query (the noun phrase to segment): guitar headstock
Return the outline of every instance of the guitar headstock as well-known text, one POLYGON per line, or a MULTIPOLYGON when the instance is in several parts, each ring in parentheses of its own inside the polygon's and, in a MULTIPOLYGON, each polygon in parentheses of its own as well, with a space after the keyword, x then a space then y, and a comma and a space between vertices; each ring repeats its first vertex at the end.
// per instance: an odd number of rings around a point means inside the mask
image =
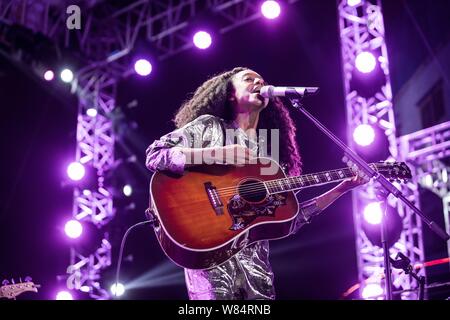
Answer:
POLYGON ((381 174, 391 182, 400 182, 404 183, 412 178, 411 170, 405 162, 394 162, 380 161, 380 162, 372 164, 373 168, 381 174))
POLYGON ((29 291, 33 292, 37 292, 38 290, 37 289, 41 286, 34 284, 31 280, 27 281, 27 278, 25 282, 15 283, 10 284, 7 280, 3 281, 2 285, 0 288, 0 298, 3 298, 14 299, 19 295, 25 292, 29 291))

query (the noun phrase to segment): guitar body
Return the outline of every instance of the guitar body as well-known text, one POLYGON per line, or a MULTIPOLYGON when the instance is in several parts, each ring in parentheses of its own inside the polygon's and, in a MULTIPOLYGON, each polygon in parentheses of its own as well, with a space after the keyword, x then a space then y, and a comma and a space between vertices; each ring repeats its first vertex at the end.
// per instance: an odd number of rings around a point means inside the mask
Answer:
POLYGON ((286 177, 276 161, 266 158, 258 158, 257 163, 240 166, 222 165, 207 165, 189 168, 182 176, 159 172, 155 173, 151 180, 150 190, 153 201, 153 211, 155 219, 155 231, 159 242, 166 255, 178 265, 191 269, 206 269, 214 267, 226 261, 245 247, 257 241, 268 239, 276 239, 288 236, 292 229, 299 207, 296 197, 292 191, 269 194, 263 182, 286 177), (270 175, 260 174, 272 166, 277 173, 270 175))
MULTIPOLYGON (((346 168, 287 178, 277 162, 268 158, 257 158, 250 164, 240 166, 224 165, 206 165, 189 168, 184 175, 158 172, 153 175, 150 185, 151 207, 157 239, 166 255, 177 264, 188 269, 208 269, 223 263, 247 246, 258 241, 283 238, 291 234, 299 209, 299 205, 293 191, 299 189, 341 181, 356 175, 353 169, 346 168)), ((381 162, 369 164, 375 170, 390 180, 405 181, 412 178, 411 171, 405 163, 393 162, 381 162)))

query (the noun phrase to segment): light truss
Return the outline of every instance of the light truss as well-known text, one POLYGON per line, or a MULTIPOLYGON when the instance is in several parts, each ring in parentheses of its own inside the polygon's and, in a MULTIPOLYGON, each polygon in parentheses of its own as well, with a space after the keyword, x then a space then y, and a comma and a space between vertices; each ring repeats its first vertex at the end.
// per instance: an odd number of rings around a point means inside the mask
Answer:
MULTIPOLYGON (((76 47, 82 55, 89 62, 110 62, 124 58, 124 65, 130 61, 126 58, 133 49, 140 32, 144 31, 151 51, 156 59, 165 59, 193 47, 192 41, 193 31, 192 26, 206 16, 209 20, 214 20, 214 26, 218 34, 223 34, 261 17, 260 6, 260 0, 180 0, 176 1, 140 0, 128 2, 114 1, 97 1, 89 8, 82 6, 83 2, 79 1, 53 3, 43 0, 25 0, 11 1, 1 0, 0 5, 0 22, 15 23, 26 26, 35 32, 40 32, 66 48, 76 47), (81 8, 82 24, 81 30, 70 30, 65 27, 68 15, 66 9, 68 5, 79 3, 81 8)), ((291 5, 299 0, 288 0, 291 5)))
POLYGON ((74 248, 71 248, 71 258, 70 256, 71 263, 67 269, 68 276, 66 282, 66 284, 69 289, 80 290, 89 294, 90 297, 99 300, 109 299, 112 296, 104 289, 103 289, 100 283, 101 279, 101 271, 110 266, 111 264, 111 245, 108 239, 108 234, 105 234, 99 247, 92 254, 84 255, 74 248))
MULTIPOLYGON (((413 164, 416 168, 415 180, 423 187, 431 191, 441 198, 443 203, 443 212, 445 224, 445 231, 450 235, 450 183, 449 178, 450 168, 442 161, 450 156, 450 121, 400 137, 398 141, 401 158, 413 164)), ((450 240, 447 244, 448 257, 450 255, 450 240)))
MULTIPOLYGON (((222 34, 256 19, 260 17, 259 0, 179 0, 161 1, 157 0, 115 1, 92 0, 88 2, 79 0, 67 1, 23 0, 0 0, 0 26, 10 27, 15 24, 26 27, 36 34, 42 34, 62 48, 69 49, 84 63, 85 67, 78 71, 71 88, 79 98, 76 155, 76 160, 85 165, 94 168, 96 184, 89 189, 77 187, 74 191, 73 218, 100 228, 105 227, 115 216, 112 192, 105 183, 105 175, 115 166, 114 153, 114 118, 116 85, 118 80, 130 73, 132 53, 141 31, 145 34, 146 43, 155 59, 165 59, 192 47, 192 24, 204 16, 215 20, 218 34, 222 34), (78 30, 69 30, 66 26, 67 15, 66 10, 69 5, 80 5, 82 28, 78 30), (97 109, 97 115, 93 118, 86 113, 89 108, 97 109)), ((79 252, 74 245, 71 249, 70 265, 67 269, 68 276, 67 285, 70 289, 81 290, 88 293, 93 299, 109 299, 110 295, 100 284, 101 272, 111 264, 111 245, 108 239, 108 233, 104 233, 100 247, 90 253, 79 252)), ((2 28, 0 28, 0 42, 6 40, 2 36, 2 28)), ((290 4, 299 0, 289 0, 290 4)))
MULTIPOLYGON (((389 158, 379 160, 398 160, 399 156, 394 115, 392 104, 392 93, 389 74, 389 66, 385 38, 383 16, 380 0, 362 0, 359 4, 349 5, 347 0, 338 0, 338 7, 344 82, 348 128, 347 134, 350 147, 355 147, 352 136, 354 129, 361 124, 368 124, 379 128, 385 135, 388 141, 389 158), (355 60, 358 54, 365 51, 371 52, 376 58, 384 77, 381 85, 369 96, 360 92, 356 84, 355 75, 355 60)), ((382 278, 384 267, 382 249, 370 241, 363 226, 364 220, 362 214, 364 203, 357 199, 366 199, 374 201, 373 186, 370 184, 353 192, 353 211, 356 241, 358 272, 361 290, 369 283, 376 283, 383 286, 382 278)), ((399 251, 406 255, 413 264, 424 261, 424 257, 421 222, 407 206, 389 196, 388 204, 396 209, 402 220, 402 231, 399 239, 390 249, 390 255, 394 256, 399 251)), ((393 285, 400 290, 409 290, 417 287, 414 278, 393 271, 393 285)), ((413 181, 401 186, 402 191, 410 201, 419 207, 417 184, 413 181)), ((410 291, 405 291, 402 299, 412 299, 417 297, 410 291)))
MULTIPOLYGON (((116 86, 115 80, 110 73, 105 72, 100 68, 96 66, 90 68, 84 68, 77 74, 77 81, 73 83, 73 90, 77 92, 79 104, 77 132, 76 160, 86 166, 93 166, 95 174, 95 184, 88 189, 75 186, 74 193, 73 218, 79 221, 92 224, 99 229, 109 223, 115 216, 112 187, 105 184, 105 177, 110 169, 115 166, 114 151, 115 135, 113 130, 116 86), (88 115, 87 109, 93 109, 97 111, 95 116, 88 115)), ((79 290, 84 287, 93 299, 109 299, 109 293, 101 287, 99 280, 102 271, 111 265, 111 245, 108 239, 108 235, 104 234, 100 247, 90 254, 79 252, 76 246, 71 247, 71 264, 67 270, 70 279, 77 279, 76 285, 72 284, 72 288, 79 290)))

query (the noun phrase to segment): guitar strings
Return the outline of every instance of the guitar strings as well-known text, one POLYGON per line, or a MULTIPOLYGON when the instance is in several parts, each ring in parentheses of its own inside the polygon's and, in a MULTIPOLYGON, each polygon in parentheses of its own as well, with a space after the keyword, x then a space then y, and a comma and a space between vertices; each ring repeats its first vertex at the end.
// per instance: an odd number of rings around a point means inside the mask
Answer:
MULTIPOLYGON (((275 187, 277 188, 281 185, 282 190, 278 192, 291 191, 297 189, 301 189, 302 187, 306 187, 310 185, 304 185, 304 182, 331 182, 330 180, 322 181, 316 177, 319 175, 323 175, 324 173, 328 173, 331 175, 340 171, 345 173, 343 178, 338 173, 338 179, 333 179, 333 183, 334 182, 345 179, 345 178, 354 177, 356 174, 349 168, 342 168, 344 169, 339 169, 321 172, 316 174, 309 174, 301 176, 295 177, 290 177, 278 179, 264 181, 260 181, 239 187, 237 186, 220 188, 216 189, 219 195, 226 196, 236 194, 237 189, 239 189, 239 194, 244 195, 248 195, 253 193, 264 192, 269 191, 267 192, 271 193, 269 189, 275 187), (283 190, 284 182, 282 181, 286 181, 289 190, 283 190), (290 187, 293 183, 294 188, 290 187), (295 186, 300 183, 299 187, 295 186), (349 172, 351 175, 347 176, 349 172)), ((378 166, 377 171, 378 169, 379 173, 382 166, 378 166)))
MULTIPOLYGON (((239 194, 243 195, 247 195, 264 191, 271 191, 267 190, 275 187, 278 188, 281 186, 283 188, 286 184, 282 182, 283 180, 288 182, 288 187, 292 190, 279 190, 282 191, 289 191, 300 188, 309 186, 310 184, 304 186, 304 182, 323 182, 325 183, 329 181, 322 181, 311 174, 298 177, 290 177, 286 178, 263 181, 253 183, 240 187, 236 186, 232 187, 228 187, 216 189, 220 195, 226 196, 236 194, 237 189, 239 189, 239 194), (295 182, 289 181, 293 179, 298 179, 295 182), (300 184, 300 186, 296 187, 295 184, 300 184), (293 183, 294 188, 290 187, 293 183), (277 183, 280 182, 280 184, 277 183)), ((333 179, 333 181, 343 180, 341 179, 349 178, 347 171, 343 178, 340 175, 338 179, 333 179)), ((351 169, 342 169, 338 170, 333 170, 334 172, 347 170, 348 171, 351 169)), ((356 176, 351 171, 352 176, 356 176)), ((328 172, 331 174, 331 171, 328 172)), ((315 175, 319 175, 319 173, 315 175)))
MULTIPOLYGON (((327 171, 325 171, 313 174, 308 174, 295 177, 289 177, 278 179, 262 181, 246 185, 246 186, 257 185, 258 185, 264 182, 266 183, 270 183, 271 182, 276 183, 279 181, 291 179, 296 179, 300 181, 304 180, 311 181, 315 181, 317 180, 314 176, 322 175, 328 173, 331 175, 340 171, 345 171, 346 176, 349 170, 353 177, 354 176, 355 176, 354 172, 349 168, 341 168, 343 169, 338 169, 327 171)), ((234 189, 238 186, 232 186, 230 187, 226 187, 216 189, 219 190, 234 189)), ((381 172, 383 167, 384 166, 376 165, 378 173, 379 172, 381 172)), ((252 177, 247 177, 250 178, 252 177)))
MULTIPOLYGON (((300 186, 296 186, 292 187, 292 186, 288 187, 288 189, 282 189, 278 191, 274 192, 269 191, 275 186, 268 186, 268 188, 264 187, 265 186, 248 188, 244 190, 240 187, 238 192, 236 189, 233 190, 218 192, 219 195, 225 196, 232 195, 237 193, 241 195, 245 195, 256 194, 259 192, 267 192, 267 190, 270 194, 275 193, 292 191, 298 189, 305 188, 303 187, 307 187, 310 185, 298 185, 300 186)), ((333 182, 337 182, 337 181, 345 179, 346 178, 341 178, 337 180, 333 180, 333 182)), ((275 187, 279 188, 279 185, 275 187)))
MULTIPOLYGON (((285 180, 295 179, 299 181, 305 180, 308 181, 317 181, 317 180, 314 176, 322 175, 327 172, 331 175, 338 172, 339 171, 345 171, 346 176, 349 170, 351 172, 349 168, 345 168, 343 169, 333 170, 329 171, 319 172, 315 174, 309 174, 303 175, 296 177, 288 177, 279 179, 269 180, 264 180, 253 183, 250 183, 244 186, 246 186, 259 185, 263 183, 277 183, 282 181, 285 180)), ((228 187, 218 188, 217 191, 222 190, 230 189, 234 189, 238 186, 231 186, 233 187, 228 187)), ((246 178, 250 178, 252 177, 248 177, 246 178)))
MULTIPOLYGON (((231 194, 236 193, 236 189, 239 189, 240 193, 248 193, 253 191, 258 192, 266 190, 270 192, 271 191, 266 189, 278 188, 277 189, 281 187, 281 191, 287 191, 283 189, 286 186, 291 189, 298 189, 302 187, 306 187, 313 184, 309 182, 314 182, 318 183, 323 182, 325 183, 331 181, 329 180, 325 181, 319 180, 313 177, 306 177, 301 180, 294 180, 294 182, 292 178, 273 180, 267 181, 262 181, 249 184, 244 186, 238 187, 239 186, 225 188, 221 188, 217 189, 220 194, 231 194), (293 184, 294 188, 291 188, 293 184), (284 180, 286 182, 281 182, 284 180)), ((338 177, 337 179, 333 179, 334 182, 351 176, 346 175, 343 177, 338 177)))

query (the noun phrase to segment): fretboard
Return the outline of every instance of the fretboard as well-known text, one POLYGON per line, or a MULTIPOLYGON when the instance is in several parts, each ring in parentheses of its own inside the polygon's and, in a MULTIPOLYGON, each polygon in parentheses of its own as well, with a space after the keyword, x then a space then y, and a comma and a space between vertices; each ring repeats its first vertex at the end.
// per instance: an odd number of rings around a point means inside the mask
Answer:
POLYGON ((343 168, 343 169, 321 172, 312 174, 308 174, 295 177, 291 177, 267 181, 264 183, 270 194, 289 191, 314 186, 336 182, 355 176, 355 174, 348 168, 343 168))

